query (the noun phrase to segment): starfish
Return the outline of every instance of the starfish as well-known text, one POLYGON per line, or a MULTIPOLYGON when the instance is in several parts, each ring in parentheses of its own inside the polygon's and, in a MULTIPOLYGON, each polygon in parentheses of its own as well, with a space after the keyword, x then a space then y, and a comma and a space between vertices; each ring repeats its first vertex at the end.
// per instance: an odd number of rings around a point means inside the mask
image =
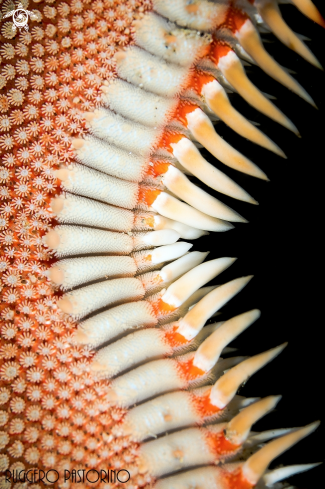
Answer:
MULTIPOLYGON (((134 0, 119 2, 109 0, 93 2, 74 0, 70 2, 54 2, 44 5, 34 4, 29 32, 13 33, 8 22, 2 24, 3 41, 0 51, 4 66, 1 73, 0 118, 2 159, 0 196, 2 200, 0 221, 2 250, 0 266, 2 271, 1 336, 1 420, 3 427, 0 440, 3 452, 0 456, 0 470, 57 469, 60 479, 58 487, 104 487, 98 483, 81 482, 71 476, 70 483, 63 484, 63 471, 101 469, 129 469, 132 486, 141 487, 154 482, 162 474, 147 461, 151 445, 142 443, 143 439, 119 432, 123 423, 131 426, 129 406, 112 402, 112 386, 117 385, 118 379, 111 384, 101 373, 100 354, 91 347, 103 345, 101 341, 96 345, 87 338, 76 342, 76 331, 80 331, 79 318, 95 311, 105 304, 95 304, 100 290, 94 291, 88 306, 82 297, 78 311, 74 312, 69 305, 83 288, 63 294, 62 277, 53 280, 53 270, 60 271, 64 260, 58 261, 57 246, 49 246, 48 235, 52 237, 60 222, 60 211, 52 204, 69 198, 69 168, 73 168, 76 176, 81 167, 80 161, 90 166, 89 160, 82 161, 81 150, 89 143, 90 152, 95 156, 96 130, 102 130, 95 120, 115 99, 110 89, 117 74, 131 83, 122 73, 123 65, 130 59, 134 42, 142 47, 137 36, 146 13, 152 10, 151 2, 134 0)), ((167 256, 166 261, 186 257, 185 243, 174 243, 183 233, 198 229, 196 237, 203 236, 202 252, 212 238, 205 233, 216 230, 199 226, 210 205, 215 206, 216 215, 210 217, 208 226, 225 226, 224 221, 217 223, 211 219, 241 220, 241 209, 247 209, 244 204, 237 205, 238 212, 218 203, 219 195, 210 191, 211 181, 204 181, 208 166, 196 176, 205 184, 204 190, 194 185, 191 177, 184 176, 188 192, 178 196, 189 216, 185 218, 183 206, 176 217, 167 215, 164 207, 157 203, 149 212, 159 212, 165 220, 180 220, 182 226, 159 235, 153 245, 174 246, 183 245, 183 254, 167 256), (220 209, 228 215, 219 216, 220 209)), ((157 193, 167 189, 177 195, 179 186, 171 187, 181 176, 172 162, 167 178, 166 165, 147 172, 153 182, 158 176, 157 193)), ((229 481, 231 489, 255 483, 252 465, 246 465, 246 480, 236 473, 231 474, 229 481)), ((213 148, 206 147, 210 140, 200 138, 196 119, 180 119, 184 112, 177 112, 179 119, 199 142, 213 154, 213 148)), ((247 127, 257 140, 280 154, 281 150, 260 131, 241 119, 240 131, 247 127)), ((165 152, 174 144, 192 142, 188 132, 183 128, 177 141, 166 140, 166 134, 154 135, 165 152)), ((263 99, 257 108, 269 111, 293 132, 297 132, 295 126, 268 102, 263 99)), ((212 263, 219 270, 217 260, 210 260, 204 275, 201 268, 190 282, 203 285, 212 278, 212 263)), ((237 186, 234 191, 241 192, 247 181, 246 177, 236 175, 237 186)), ((222 57, 213 58, 225 77, 231 77, 231 72, 223 68, 222 57)), ((274 407, 275 398, 261 407, 260 416, 274 407)), ((227 451, 242 443, 228 437, 227 451)), ((145 247, 127 234, 130 247, 145 247)), ((196 103, 189 114, 203 114, 200 104, 196 103)), ((310 97, 295 84, 292 88, 310 102, 310 97)), ((142 192, 145 204, 154 204, 153 197, 142 192)), ((124 117, 133 118, 122 112, 122 103, 113 109, 124 117)), ((163 302, 172 307, 170 289, 163 302)), ((196 254, 190 266, 202 267, 196 254)), ((228 18, 221 27, 228 30, 233 27, 228 18)), ((184 456, 180 449, 174 456, 179 462, 184 456)), ((168 157, 179 156, 179 145, 168 157)), ((128 299, 141 299, 132 290, 128 299)), ((121 151, 129 151, 128 145, 121 142, 121 151)), ((253 173, 259 171, 243 159, 253 173)), ((234 238, 224 238, 224 243, 232 243, 234 238)), ((79 192, 78 206, 85 195, 79 192)), ((179 286, 185 291, 186 279, 179 286)), ((103 201, 94 193, 89 197, 103 201)), ((266 155, 256 147, 256 154, 266 155)), ((214 155, 222 161, 221 152, 214 155)), ((181 273, 192 273, 186 267, 181 273)), ((179 21, 163 12, 172 21, 179 21)), ((214 190, 225 193, 223 187, 214 190)), ((156 281, 163 277, 157 272, 156 281)), ((234 52, 229 45, 227 53, 234 52)), ((83 280, 71 286, 84 284, 83 280)), ((73 238, 74 247, 79 239, 73 238)), ((296 1, 298 8, 304 3, 296 1)))

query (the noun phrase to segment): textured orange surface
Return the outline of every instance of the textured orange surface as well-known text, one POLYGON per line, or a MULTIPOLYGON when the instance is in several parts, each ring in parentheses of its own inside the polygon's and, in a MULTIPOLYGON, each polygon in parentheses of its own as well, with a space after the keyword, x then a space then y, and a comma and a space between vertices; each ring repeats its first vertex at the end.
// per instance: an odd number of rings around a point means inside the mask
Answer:
MULTIPOLYGON (((92 110, 100 104, 102 82, 114 76, 114 52, 131 41, 131 23, 136 16, 150 7, 150 2, 134 0, 114 1, 73 0, 69 2, 50 1, 38 3, 22 0, 24 8, 37 13, 37 21, 29 20, 29 31, 13 33, 11 18, 1 22, 0 53, 2 67, 0 77, 0 147, 2 163, 0 170, 0 234, 1 248, 0 269, 2 273, 1 332, 0 447, 5 449, 0 456, 0 470, 20 470, 30 468, 68 470, 88 467, 97 469, 127 465, 132 458, 132 446, 123 449, 123 459, 115 454, 122 448, 112 442, 111 427, 120 420, 123 411, 111 408, 105 401, 109 383, 95 378, 87 372, 92 354, 87 348, 71 346, 70 341, 75 325, 57 309, 55 293, 45 274, 54 259, 41 240, 53 222, 48 202, 60 191, 51 171, 74 158, 69 138, 82 135, 86 127, 82 112, 92 110)), ((2 14, 13 9, 13 4, 7 0, 1 4, 2 14)), ((77 483, 68 487, 87 487, 87 483, 77 483)), ((89 483, 88 487, 98 487, 98 484, 89 483)), ((0 474, 0 487, 5 482, 0 474)), ((43 487, 41 482, 32 489, 43 487)))
POLYGON ((174 115, 174 118, 181 122, 186 128, 188 124, 188 122, 186 116, 195 110, 198 106, 189 102, 189 101, 185 100, 181 100, 179 103, 174 115))
POLYGON ((184 345, 189 342, 188 341, 184 336, 177 332, 178 326, 179 325, 175 325, 171 330, 165 332, 165 338, 167 343, 174 348, 180 346, 184 345))
POLYGON ((208 390, 204 395, 198 396, 197 395, 193 397, 193 402, 197 410, 203 418, 216 415, 221 410, 218 407, 213 405, 210 401, 210 397, 211 389, 208 389, 208 390))
POLYGON ((221 432, 217 434, 210 434, 210 432, 207 436, 207 441, 211 449, 216 455, 217 457, 230 455, 236 451, 240 446, 241 445, 236 445, 230 442, 225 436, 223 432, 221 432))
POLYGON ((151 206, 155 201, 161 192, 160 190, 152 189, 153 188, 143 186, 139 186, 139 191, 138 202, 139 204, 143 204, 146 206, 151 206))
POLYGON ((172 148, 171 144, 175 144, 179 142, 184 136, 181 134, 172 132, 171 130, 165 130, 161 138, 157 147, 158 148, 164 149, 171 153, 172 155, 172 148))
POLYGON ((191 360, 177 362, 179 363, 177 365, 181 374, 188 382, 196 379, 204 375, 205 371, 195 366, 193 363, 194 358, 189 359, 191 360))
POLYGON ((251 489, 253 486, 243 477, 241 469, 239 468, 238 470, 232 473, 226 474, 224 476, 226 484, 229 488, 234 489, 251 489))
POLYGON ((222 40, 216 39, 214 38, 213 42, 211 46, 210 55, 211 59, 217 64, 220 58, 221 58, 227 55, 231 50, 231 49, 227 43, 222 40))

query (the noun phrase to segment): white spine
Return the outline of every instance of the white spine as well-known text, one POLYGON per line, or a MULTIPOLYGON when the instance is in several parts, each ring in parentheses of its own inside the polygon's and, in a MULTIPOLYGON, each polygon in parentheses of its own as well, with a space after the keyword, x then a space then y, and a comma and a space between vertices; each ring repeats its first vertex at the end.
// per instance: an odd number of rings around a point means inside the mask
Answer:
POLYGON ((253 310, 235 317, 227 321, 204 342, 196 352, 193 364, 194 365, 204 371, 210 370, 220 356, 223 349, 243 331, 255 321, 259 318, 260 314, 259 310, 253 310))
POLYGON ((206 321, 226 303, 242 290, 252 277, 248 276, 233 280, 218 287, 202 299, 188 312, 184 318, 182 318, 179 324, 178 332, 184 336, 188 340, 196 336, 196 335, 204 325, 206 321))
POLYGON ((84 141, 80 148, 76 149, 77 160, 89 167, 103 172, 110 175, 130 181, 137 182, 141 181, 145 172, 147 167, 147 163, 145 159, 132 154, 98 139, 90 136, 88 136, 84 141))
POLYGON ((199 151, 191 141, 186 138, 182 138, 179 142, 171 145, 173 149, 173 154, 184 167, 208 186, 222 193, 243 201, 252 202, 256 203, 249 194, 226 175, 205 160, 201 155, 199 151))
POLYGON ((167 62, 137 47, 133 46, 126 49, 121 56, 117 56, 117 71, 119 76, 134 85, 162 96, 172 97, 180 93, 187 83, 189 79, 190 71, 188 68, 180 67, 167 62))
POLYGON ((134 221, 134 213, 129 210, 112 206, 89 199, 66 193, 55 199, 56 206, 51 207, 57 219, 61 223, 77 224, 82 225, 109 229, 111 230, 128 232, 132 230, 134 221), (56 212, 55 210, 57 206, 61 209, 56 212))
POLYGON ((138 239, 139 243, 143 243, 147 248, 152 247, 174 244, 181 237, 175 230, 165 229, 166 230, 152 231, 147 233, 141 234, 138 239))
MULTIPOLYGON (((166 324, 170 322, 175 321, 184 316, 192 306, 202 299, 203 297, 216 288, 216 286, 210 286, 208 287, 203 287, 195 292, 193 295, 178 308, 169 315, 159 318, 159 324, 166 324)), ((154 295, 146 299, 149 301, 156 296, 154 295)), ((164 292, 162 291, 159 293, 161 294, 164 292)))
POLYGON ((231 224, 227 222, 207 215, 182 202, 165 192, 161 192, 152 205, 152 207, 155 211, 168 218, 179 221, 189 226, 195 227, 202 230, 220 232, 226 231, 233 228, 231 224))
POLYGON ((186 383, 179 375, 176 364, 173 360, 159 360, 148 363, 133 370, 112 381, 111 386, 112 388, 111 401, 122 407, 127 407, 135 404, 143 400, 150 398, 166 391, 180 389, 186 387, 186 383))
POLYGON ((77 289, 64 295, 59 304, 59 305, 64 301, 68 301, 71 305, 71 310, 70 314, 79 318, 84 316, 100 308, 110 306, 115 303, 141 299, 144 295, 145 292, 141 281, 136 278, 123 278, 117 279, 109 280, 77 289))
POLYGON ((304 15, 320 25, 324 27, 324 20, 317 8, 313 3, 311 0, 290 0, 290 2, 296 6, 304 15))
POLYGON ((243 98, 251 105, 272 119, 278 122, 294 132, 298 134, 298 130, 288 118, 267 98, 256 88, 248 78, 241 62, 233 51, 229 51, 227 54, 219 59, 217 67, 219 69, 229 85, 234 87, 243 98))
POLYGON ((159 273, 161 277, 164 282, 169 282, 179 277, 193 268, 197 266, 202 263, 208 254, 208 252, 204 253, 196 251, 196 252, 189 253, 167 265, 163 267, 159 273))
POLYGON ((118 336, 126 331, 146 326, 153 326, 158 322, 151 306, 147 301, 139 301, 130 303, 122 304, 90 318, 80 324, 75 337, 76 343, 96 347, 118 336))
POLYGON ((213 112, 230 127, 242 136, 260 145, 273 151, 283 157, 286 157, 280 148, 257 128, 232 107, 226 92, 222 85, 215 80, 209 82, 202 87, 201 93, 209 109, 213 112))
POLYGON ((191 296, 194 292, 228 268, 235 260, 235 258, 225 257, 213 260, 201 264, 189 271, 170 286, 161 298, 164 302, 173 306, 178 307, 191 296))
POLYGON ((133 248, 133 239, 125 233, 117 233, 82 227, 74 226, 57 226, 53 229, 59 238, 59 243, 55 250, 55 255, 59 257, 71 255, 98 253, 104 253, 129 254, 133 248))
POLYGON ((196 209, 210 216, 221 219, 231 221, 243 221, 243 218, 229 207, 192 183, 182 172, 173 166, 170 165, 167 171, 163 176, 162 181, 167 188, 175 195, 196 209))
POLYGON ((202 236, 208 234, 206 231, 200 230, 195 228, 179 222, 159 215, 154 215, 154 229, 158 230, 161 229, 173 229, 179 233, 182 239, 197 239, 202 236))
POLYGON ((183 469, 187 467, 210 464, 214 462, 215 458, 214 454, 210 451, 205 436, 207 430, 196 428, 190 428, 143 444, 140 449, 139 458, 140 471, 147 471, 153 476, 157 477, 183 469))
POLYGON ((207 34, 203 36, 198 32, 193 30, 181 29, 174 24, 151 12, 144 16, 141 20, 136 23, 135 38, 137 45, 141 47, 147 51, 168 61, 174 63, 184 66, 192 65, 203 54, 205 49, 211 43, 211 36, 207 34))
POLYGON ((264 475, 263 479, 267 487, 271 487, 278 482, 294 475, 312 469, 319 464, 305 464, 303 465, 295 465, 283 467, 274 470, 264 475))
POLYGON ((227 2, 218 3, 206 0, 202 0, 189 3, 188 0, 154 0, 153 3, 154 8, 158 13, 167 18, 178 23, 181 26, 187 26, 193 29, 207 31, 216 29, 218 25, 222 24, 226 19, 226 15, 228 8, 227 2))
POLYGON ((127 151, 133 152, 146 158, 151 152, 157 140, 159 140, 160 132, 153 129, 151 129, 128 120, 106 109, 99 109, 94 111, 94 116, 90 122, 91 132, 96 136, 127 151))
POLYGON ((295 431, 295 428, 288 428, 284 429, 276 429, 268 430, 261 432, 257 433, 255 432, 250 432, 250 435, 246 443, 247 446, 252 447, 257 446, 255 445, 260 445, 265 442, 292 432, 295 431))
POLYGON ((191 243, 181 242, 156 248, 148 253, 152 254, 151 255, 151 264, 157 264, 173 260, 182 256, 189 251, 189 249, 193 246, 191 243))
MULTIPOLYGON (((259 34, 252 22, 248 18, 241 27, 235 32, 235 36, 243 48, 252 58, 258 66, 270 76, 289 89, 301 97, 309 103, 315 106, 315 104, 313 100, 302 86, 280 65, 275 61, 265 49, 259 34)), ((284 38, 290 43, 290 47, 293 47, 292 40, 289 40, 287 34, 284 38)), ((278 19, 276 23, 278 26, 278 19)))
POLYGON ((172 353, 172 349, 164 340, 164 334, 161 330, 150 328, 149 329, 133 333, 102 349, 95 356, 92 366, 92 370, 101 374, 108 378, 115 376, 127 369, 156 357, 158 358, 172 353))
POLYGON ((135 275, 137 268, 132 257, 126 256, 95 256, 93 257, 88 257, 67 259, 58 261, 55 265, 55 269, 58 269, 63 275, 63 280, 61 284, 61 289, 69 289, 84 283, 99 279, 103 277, 107 278, 111 278, 119 276, 131 276, 135 275))
POLYGON ((223 163, 228 166, 237 170, 262 179, 267 179, 266 175, 254 164, 225 141, 217 134, 209 117, 199 108, 197 108, 186 116, 188 123, 188 128, 191 132, 197 141, 199 141, 206 149, 223 163))
POLYGON ((127 118, 135 121, 147 126, 153 127, 156 129, 168 123, 170 116, 178 104, 178 99, 173 99, 163 98, 128 83, 117 78, 108 85, 103 87, 104 94, 102 98, 104 104, 109 106, 109 108, 127 118))
POLYGON ((118 179, 79 164, 71 164, 64 171, 64 178, 61 185, 63 189, 77 194, 129 209, 133 209, 137 205, 138 189, 138 184, 124 180, 118 179))

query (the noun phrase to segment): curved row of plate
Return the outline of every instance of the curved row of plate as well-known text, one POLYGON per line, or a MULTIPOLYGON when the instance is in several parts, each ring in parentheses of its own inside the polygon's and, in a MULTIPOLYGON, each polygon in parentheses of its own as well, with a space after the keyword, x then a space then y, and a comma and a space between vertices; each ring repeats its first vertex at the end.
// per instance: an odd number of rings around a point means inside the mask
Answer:
MULTIPOLYGON (((276 406, 280 396, 272 396, 261 400, 240 398, 236 393, 239 386, 283 350, 283 345, 250 358, 220 356, 233 351, 226 346, 260 316, 259 310, 248 311, 227 321, 204 325, 248 283, 251 277, 238 278, 218 286, 205 286, 234 262, 236 258, 226 257, 204 262, 208 253, 190 252, 192 241, 209 232, 230 231, 233 222, 246 222, 243 217, 194 183, 195 178, 222 194, 254 204, 256 200, 223 172, 204 159, 199 150, 203 146, 222 164, 261 179, 268 179, 264 172, 220 137, 213 126, 220 119, 242 136, 285 158, 279 147, 231 106, 227 92, 237 92, 251 105, 287 128, 298 133, 293 123, 248 80, 242 60, 255 64, 309 102, 314 103, 303 88, 265 52, 258 30, 272 30, 276 36, 316 66, 318 62, 302 41, 285 24, 275 1, 220 2, 175 0, 154 0, 154 10, 135 21, 135 44, 115 54, 117 78, 103 85, 102 107, 85 115, 89 128, 88 136, 72 140, 77 162, 55 172, 64 192, 50 203, 58 223, 43 239, 60 259, 49 272, 51 280, 65 292, 58 305, 64 312, 81 321, 74 337, 75 344, 92 346, 98 350, 90 367, 96 374, 112 380, 108 403, 126 408, 141 403, 128 411, 122 425, 116 427, 115 435, 140 443, 137 464, 138 473, 147 474, 159 489, 201 487, 238 489, 256 486, 273 458, 317 428, 317 422, 299 430, 276 430, 259 434, 250 432, 252 425, 276 406), (158 478, 195 466, 204 467, 163 479, 158 478), (276 438, 260 450, 260 443, 276 438)), ((264 475, 264 484, 271 485, 293 473, 311 466, 279 469, 264 475)), ((294 0, 296 6, 318 22, 323 22, 308 1, 294 0)))

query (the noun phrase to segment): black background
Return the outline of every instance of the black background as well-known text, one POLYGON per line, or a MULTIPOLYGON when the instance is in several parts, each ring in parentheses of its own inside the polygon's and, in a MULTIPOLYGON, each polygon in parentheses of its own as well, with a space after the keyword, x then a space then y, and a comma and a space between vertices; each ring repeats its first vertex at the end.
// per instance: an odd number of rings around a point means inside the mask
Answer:
MULTIPOLYGON (((244 290, 223 309, 226 318, 254 308, 262 309, 262 317, 233 343, 241 354, 256 354, 287 341, 289 345, 279 357, 252 377, 240 393, 247 396, 284 395, 276 410, 254 426, 255 430, 303 426, 324 416, 324 363, 323 278, 323 187, 325 99, 325 74, 310 65, 270 35, 264 37, 273 42, 264 45, 280 64, 297 72, 296 78, 314 99, 319 110, 315 109, 254 67, 247 69, 251 80, 263 91, 277 97, 276 104, 297 126, 301 135, 300 139, 281 126, 269 120, 250 107, 236 95, 232 97, 232 103, 249 119, 261 124, 260 128, 284 150, 289 159, 285 160, 241 138, 223 124, 216 125, 218 133, 265 171, 271 182, 264 182, 231 170, 216 162, 217 166, 235 180, 259 202, 259 206, 254 206, 215 194, 249 220, 249 224, 236 224, 235 229, 225 233, 213 233, 194 242, 194 249, 211 251, 208 259, 224 256, 238 256, 237 262, 213 283, 223 283, 239 276, 253 274, 254 278, 244 290)), ((306 18, 293 6, 285 5, 281 7, 284 17, 293 30, 312 39, 308 44, 321 63, 325 67, 325 30, 306 18)), ((274 465, 319 462, 324 460, 324 422, 316 432, 280 457, 274 465)), ((324 465, 289 480, 300 489, 315 489, 324 485, 324 465)), ((325 5, 319 0, 316 4, 325 17, 325 5)), ((211 155, 203 151, 204 156, 212 162, 211 155)))

